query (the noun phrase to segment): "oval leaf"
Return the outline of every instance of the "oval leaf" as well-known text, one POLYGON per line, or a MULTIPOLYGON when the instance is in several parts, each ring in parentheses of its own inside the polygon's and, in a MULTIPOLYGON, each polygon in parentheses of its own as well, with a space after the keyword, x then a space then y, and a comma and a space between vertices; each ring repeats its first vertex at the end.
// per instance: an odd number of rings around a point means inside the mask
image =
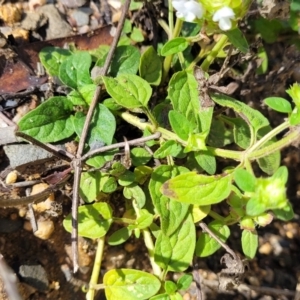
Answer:
POLYGON ((200 205, 206 205, 218 203, 228 197, 231 191, 231 185, 232 175, 225 174, 224 176, 220 175, 213 176, 199 175, 194 172, 190 172, 178 176, 174 178, 169 180, 162 185, 161 191, 163 195, 172 199, 185 203, 200 205))
POLYGON ((167 56, 172 55, 185 50, 189 45, 185 38, 181 37, 177 37, 177 38, 172 39, 165 44, 162 48, 161 51, 161 55, 163 56, 167 56))
POLYGON ((72 112, 73 106, 71 102, 65 97, 57 96, 49 99, 40 105, 35 109, 26 114, 20 121, 18 124, 19 130, 31 136, 44 143, 60 141, 61 140, 70 137, 74 132, 70 117, 72 112))
POLYGON ((248 230, 243 230, 241 239, 243 252, 247 258, 252 259, 254 258, 258 247, 258 236, 256 230, 252 231, 248 230))
POLYGON ((264 100, 265 104, 267 105, 274 110, 283 113, 291 113, 292 111, 292 107, 289 101, 281 97, 269 97, 264 100))
POLYGON ((107 91, 114 100, 120 105, 126 108, 135 108, 143 106, 146 106, 152 94, 152 90, 148 82, 138 76, 130 74, 126 75, 119 75, 117 78, 103 77, 103 80, 107 91))
POLYGON ((139 300, 148 299, 152 296, 156 294, 160 288, 161 284, 158 278, 148 273, 140 271, 128 269, 116 269, 108 271, 104 276, 103 283, 105 286, 105 293, 107 300, 114 300, 118 299, 127 300, 139 300))

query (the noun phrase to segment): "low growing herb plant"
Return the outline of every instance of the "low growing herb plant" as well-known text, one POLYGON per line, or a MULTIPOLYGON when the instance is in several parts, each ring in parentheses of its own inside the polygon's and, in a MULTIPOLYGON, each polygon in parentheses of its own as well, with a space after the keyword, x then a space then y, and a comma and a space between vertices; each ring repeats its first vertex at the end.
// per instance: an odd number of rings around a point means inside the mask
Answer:
MULTIPOLYGON (((280 150, 298 139, 300 118, 300 85, 294 84, 287 91, 293 102, 277 97, 269 97, 263 101, 269 108, 286 115, 284 121, 273 129, 268 119, 258 111, 244 103, 223 93, 213 76, 208 76, 210 65, 217 59, 227 57, 223 47, 232 45, 236 50, 245 53, 250 49, 237 23, 247 14, 251 1, 210 1, 178 0, 169 2, 169 25, 159 20, 169 39, 161 44, 158 51, 150 46, 142 54, 136 46, 122 44, 117 47, 108 76, 95 76, 95 70, 103 66, 109 46, 102 46, 92 51, 67 50, 56 48, 46 48, 41 51, 40 58, 49 75, 56 77, 72 91, 65 96, 53 96, 25 116, 19 123, 19 130, 45 143, 74 138, 80 139, 88 108, 98 85, 102 85, 104 91, 101 95, 92 119, 84 152, 115 144, 122 133, 118 126, 126 122, 141 132, 141 136, 146 137, 157 133, 156 138, 127 149, 124 156, 118 159, 118 153, 124 150, 116 148, 88 157, 80 180, 80 196, 86 204, 78 208, 79 236, 98 240, 98 247, 93 271, 86 299, 93 299, 96 289, 105 289, 106 298, 110 300, 117 299, 182 299, 180 291, 188 289, 193 277, 187 273, 176 282, 167 280, 168 272, 187 272, 194 256, 205 257, 212 255, 230 238, 230 227, 240 225, 242 250, 246 258, 251 259, 255 257, 258 245, 257 226, 266 226, 275 218, 289 221, 293 216, 293 209, 286 195, 287 168, 280 165, 280 150), (126 269, 109 270, 104 276, 102 284, 97 284, 105 242, 112 246, 122 244, 132 236, 144 240, 152 268, 152 274, 140 270, 126 269), (113 193, 122 193, 124 200, 124 215, 120 217, 109 202, 113 193), (223 216, 216 213, 213 205, 225 202, 229 209, 229 214, 223 216), (205 222, 208 215, 212 220, 207 225, 208 229, 197 237, 196 232, 199 222, 205 222), (257 163, 265 176, 256 177, 253 171, 253 163, 257 163), (196 43, 200 44, 200 52, 196 57, 192 57, 192 46, 196 43), (218 167, 219 158, 226 158, 226 168, 218 167), (109 231, 113 223, 122 224, 116 232, 109 231), (214 44, 207 44, 207 40, 214 33, 216 38, 214 44), (177 19, 174 25, 172 6, 177 10, 177 19), (280 140, 275 137, 288 130, 280 140)), ((72 229, 71 214, 64 219, 64 227, 68 232, 72 229)))

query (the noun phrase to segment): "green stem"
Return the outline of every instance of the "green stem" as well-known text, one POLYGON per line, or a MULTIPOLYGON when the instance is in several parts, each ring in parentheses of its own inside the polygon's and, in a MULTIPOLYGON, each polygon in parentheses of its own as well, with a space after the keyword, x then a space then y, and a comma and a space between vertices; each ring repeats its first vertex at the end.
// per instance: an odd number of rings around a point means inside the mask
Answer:
MULTIPOLYGON (((174 55, 168 55, 170 56, 166 56, 164 60, 163 67, 162 83, 167 79, 173 58, 174 55)), ((171 39, 179 36, 183 23, 183 21, 177 18, 175 26, 173 33, 170 28, 171 34, 171 36, 169 36, 169 40, 171 39)))
POLYGON ((94 286, 97 285, 101 267, 101 263, 104 250, 105 238, 105 236, 100 238, 99 237, 98 242, 97 249, 95 259, 92 273, 90 281, 90 286, 86 296, 86 300, 93 300, 95 295, 96 290, 95 290, 94 286))
POLYGON ((168 40, 170 40, 172 38, 174 27, 174 12, 172 2, 172 0, 168 0, 168 9, 169 7, 168 14, 169 30, 168 36, 168 40))
MULTIPOLYGON (((154 259, 154 246, 152 238, 150 233, 148 229, 143 229, 142 231, 144 239, 145 245, 148 251, 149 257, 150 262, 153 270, 153 274, 157 276, 159 279, 161 276, 162 272, 161 268, 157 265, 154 259)), ((140 209, 137 204, 136 200, 135 199, 132 201, 133 207, 137 216, 137 219, 140 215, 140 209)))
POLYGON ((218 220, 222 222, 224 222, 224 217, 221 216, 217 213, 211 210, 210 209, 209 216, 211 216, 213 219, 218 220))
MULTIPOLYGON (((157 20, 157 21, 160 26, 161 26, 168 36, 170 36, 171 32, 169 27, 165 21, 166 20, 160 19, 157 20)), ((173 27, 172 28, 173 30, 173 27)))
POLYGON ((228 39, 226 35, 221 35, 220 39, 219 39, 215 45, 210 51, 205 60, 202 62, 201 67, 203 71, 207 72, 211 63, 212 63, 222 49, 225 45, 227 43, 228 39))
POLYGON ((288 128, 290 126, 289 121, 285 121, 285 122, 281 124, 272 130, 263 137, 258 141, 250 148, 247 151, 248 154, 250 154, 254 152, 254 151, 258 149, 264 144, 269 141, 274 137, 284 130, 288 128))

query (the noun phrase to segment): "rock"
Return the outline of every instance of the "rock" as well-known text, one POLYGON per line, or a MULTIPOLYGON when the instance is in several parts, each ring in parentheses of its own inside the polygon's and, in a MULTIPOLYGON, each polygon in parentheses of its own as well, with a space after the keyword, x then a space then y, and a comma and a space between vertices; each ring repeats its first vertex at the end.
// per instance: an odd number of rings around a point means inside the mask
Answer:
POLYGON ((48 17, 48 26, 46 29, 46 40, 62 37, 70 36, 72 32, 72 28, 70 26, 61 16, 58 11, 53 4, 49 4, 39 7, 37 10, 38 13, 41 13, 48 17))
POLYGON ((75 8, 83 6, 86 2, 86 0, 60 0, 60 3, 69 8, 75 8))
POLYGON ((89 24, 89 16, 92 14, 93 10, 87 7, 83 7, 75 10, 71 12, 70 16, 73 20, 77 27, 81 27, 89 24))
POLYGON ((41 265, 34 263, 30 264, 25 264, 20 266, 19 269, 19 274, 24 282, 35 288, 39 291, 44 292, 48 290, 49 284, 46 271, 45 270, 41 265))
POLYGON ((47 24, 48 19, 43 13, 33 12, 28 12, 25 14, 25 18, 22 20, 21 25, 22 28, 28 30, 35 30, 47 24))
POLYGON ((12 184, 16 182, 17 180, 18 175, 17 171, 13 170, 15 171, 11 171, 6 177, 5 182, 7 184, 12 184))
POLYGON ((17 144, 15 145, 8 145, 3 147, 5 152, 5 153, 9 159, 11 167, 14 168, 19 167, 22 165, 33 163, 36 164, 42 163, 43 161, 51 158, 53 154, 51 154, 45 150, 44 150, 37 146, 28 144, 17 144), (23 154, 26 153, 26 155, 23 154))
POLYGON ((49 239, 54 230, 55 229, 54 224, 51 220, 46 220, 42 221, 38 221, 37 223, 38 227, 38 230, 34 232, 34 235, 39 238, 45 240, 49 239))

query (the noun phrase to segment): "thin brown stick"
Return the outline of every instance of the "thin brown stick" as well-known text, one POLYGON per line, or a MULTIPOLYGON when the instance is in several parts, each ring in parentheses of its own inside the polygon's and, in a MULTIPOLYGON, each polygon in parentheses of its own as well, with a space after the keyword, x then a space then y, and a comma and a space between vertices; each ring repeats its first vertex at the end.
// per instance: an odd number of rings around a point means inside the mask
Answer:
MULTIPOLYGON (((90 106, 88 111, 79 144, 78 149, 74 163, 74 178, 73 189, 72 212, 72 231, 71 235, 72 245, 73 272, 76 273, 79 267, 78 260, 78 216, 79 194, 79 186, 81 174, 81 156, 83 152, 85 141, 88 133, 88 129, 101 91, 101 86, 98 86, 95 92, 90 106)), ((118 24, 117 30, 112 43, 103 68, 102 70, 102 74, 104 77, 107 73, 113 57, 116 48, 123 28, 127 12, 129 8, 131 0, 126 0, 123 7, 121 17, 118 24)))
POLYGON ((227 245, 222 241, 221 240, 216 234, 214 234, 204 222, 199 222, 199 226, 203 229, 202 230, 206 232, 220 244, 228 253, 232 255, 233 258, 238 259, 239 259, 234 251, 227 245))
POLYGON ((58 148, 50 144, 45 144, 26 134, 18 131, 19 132, 15 132, 15 135, 24 139, 25 139, 35 145, 36 145, 52 154, 61 159, 66 161, 71 162, 74 157, 73 155, 68 152, 58 148))
POLYGON ((0 111, 0 119, 1 119, 8 125, 12 127, 17 127, 17 125, 4 114, 0 111))
MULTIPOLYGON (((126 143, 127 142, 119 142, 121 143, 117 143, 99 148, 88 152, 88 153, 81 157, 81 161, 84 161, 89 158, 97 154, 101 153, 118 148, 122 148, 125 147, 126 143)), ((127 141, 128 144, 131 145, 136 145, 145 143, 145 142, 159 138, 161 135, 160 131, 156 133, 146 137, 143 137, 132 140, 127 141)))

